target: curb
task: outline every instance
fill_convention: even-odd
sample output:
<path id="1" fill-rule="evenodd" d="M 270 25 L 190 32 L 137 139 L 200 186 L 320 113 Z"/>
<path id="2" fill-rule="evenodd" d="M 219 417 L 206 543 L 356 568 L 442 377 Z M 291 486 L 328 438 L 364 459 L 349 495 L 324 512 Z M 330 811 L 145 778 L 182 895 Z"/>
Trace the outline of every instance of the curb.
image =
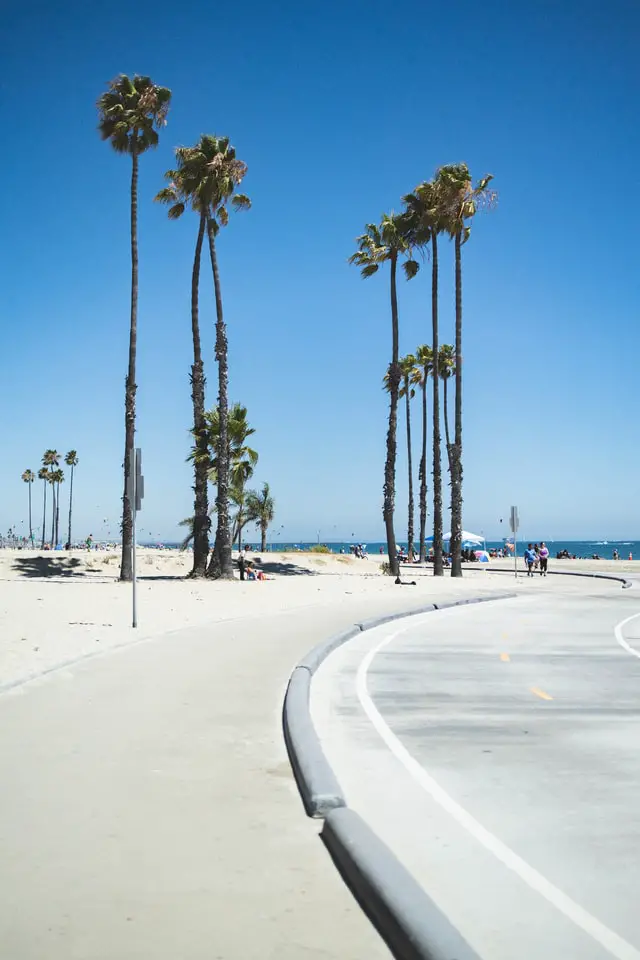
<path id="1" fill-rule="evenodd" d="M 628 589 L 634 586 L 633 581 L 628 580 L 622 576 L 611 574 L 582 571 L 554 570 L 547 570 L 549 576 L 570 576 L 615 581 L 622 584 L 622 589 Z M 492 573 L 510 573 L 513 577 L 514 573 L 513 568 L 490 568 L 483 565 L 477 572 L 484 571 Z M 476 564 L 462 568 L 466 571 L 476 572 Z M 526 576 L 526 571 L 518 570 L 519 575 Z"/>
<path id="2" fill-rule="evenodd" d="M 330 811 L 325 821 L 320 836 L 344 881 L 395 957 L 405 960 L 479 960 L 478 956 L 434 903 L 427 896 L 411 875 L 358 814 L 347 808 Z"/>
<path id="3" fill-rule="evenodd" d="M 348 808 L 339 783 L 324 753 L 310 714 L 310 692 L 313 675 L 332 652 L 362 632 L 392 621 L 451 607 L 517 597 L 516 593 L 511 592 L 438 603 L 429 603 L 417 608 L 365 620 L 317 645 L 294 667 L 286 691 L 283 706 L 283 731 L 290 763 L 308 817 L 325 819 L 320 836 L 345 882 L 397 960 L 478 960 L 477 956 L 392 852 L 356 813 Z"/>

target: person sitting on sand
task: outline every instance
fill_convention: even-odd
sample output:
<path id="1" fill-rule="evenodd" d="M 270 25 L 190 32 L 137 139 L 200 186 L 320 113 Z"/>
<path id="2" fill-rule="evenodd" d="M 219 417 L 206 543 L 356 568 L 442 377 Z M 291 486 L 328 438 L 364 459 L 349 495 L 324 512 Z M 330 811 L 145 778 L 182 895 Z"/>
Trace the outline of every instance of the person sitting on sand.
<path id="1" fill-rule="evenodd" d="M 265 581 L 269 579 L 262 570 L 254 568 L 252 563 L 248 562 L 246 565 L 246 578 L 249 580 L 254 580 Z"/>

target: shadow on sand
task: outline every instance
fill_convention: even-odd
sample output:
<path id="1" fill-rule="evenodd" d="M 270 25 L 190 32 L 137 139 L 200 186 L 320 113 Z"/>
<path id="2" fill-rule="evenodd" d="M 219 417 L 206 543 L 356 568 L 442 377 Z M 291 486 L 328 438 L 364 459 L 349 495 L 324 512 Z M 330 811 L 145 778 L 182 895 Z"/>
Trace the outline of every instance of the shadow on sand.
<path id="1" fill-rule="evenodd" d="M 264 571 L 266 575 L 273 574 L 283 576 L 295 576 L 299 575 L 308 576 L 315 576 L 319 575 L 319 571 L 314 571 L 290 562 L 272 561 L 255 558 L 250 558 L 250 562 Z"/>
<path id="2" fill-rule="evenodd" d="M 23 577 L 43 578 L 52 576 L 65 577 L 84 577 L 86 574 L 84 569 L 77 569 L 82 566 L 82 561 L 75 557 L 69 557 L 37 556 L 35 557 L 16 557 L 13 563 L 13 568 Z"/>

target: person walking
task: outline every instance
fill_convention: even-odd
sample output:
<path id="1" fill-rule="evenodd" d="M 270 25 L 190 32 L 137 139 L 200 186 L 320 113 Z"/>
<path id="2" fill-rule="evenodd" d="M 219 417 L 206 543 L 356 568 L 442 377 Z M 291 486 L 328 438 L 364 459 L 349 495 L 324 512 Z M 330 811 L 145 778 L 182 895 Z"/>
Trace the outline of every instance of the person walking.
<path id="1" fill-rule="evenodd" d="M 527 576 L 532 577 L 536 560 L 536 556 L 535 552 L 531 543 L 529 543 L 527 548 L 524 553 L 524 557 L 525 563 L 527 567 Z"/>
<path id="2" fill-rule="evenodd" d="M 547 572 L 549 552 L 548 548 L 546 546 L 545 542 L 541 542 L 539 550 L 540 576 L 546 576 Z"/>

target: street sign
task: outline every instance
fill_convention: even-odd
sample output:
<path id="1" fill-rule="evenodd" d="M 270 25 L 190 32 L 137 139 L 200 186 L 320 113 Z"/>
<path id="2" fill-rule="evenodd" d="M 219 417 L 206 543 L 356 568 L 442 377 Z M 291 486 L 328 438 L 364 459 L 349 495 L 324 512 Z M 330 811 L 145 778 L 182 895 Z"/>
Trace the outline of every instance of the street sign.
<path id="1" fill-rule="evenodd" d="M 135 508 L 135 513 L 140 512 L 141 508 L 142 500 L 144 496 L 144 477 L 141 472 L 141 448 L 136 448 L 130 452 L 131 461 L 130 464 L 129 476 L 127 482 L 127 494 L 132 510 Z"/>
<path id="2" fill-rule="evenodd" d="M 517 506 L 511 506 L 510 515 L 510 529 L 514 534 L 518 532 L 519 526 L 519 521 L 518 510 Z"/>

